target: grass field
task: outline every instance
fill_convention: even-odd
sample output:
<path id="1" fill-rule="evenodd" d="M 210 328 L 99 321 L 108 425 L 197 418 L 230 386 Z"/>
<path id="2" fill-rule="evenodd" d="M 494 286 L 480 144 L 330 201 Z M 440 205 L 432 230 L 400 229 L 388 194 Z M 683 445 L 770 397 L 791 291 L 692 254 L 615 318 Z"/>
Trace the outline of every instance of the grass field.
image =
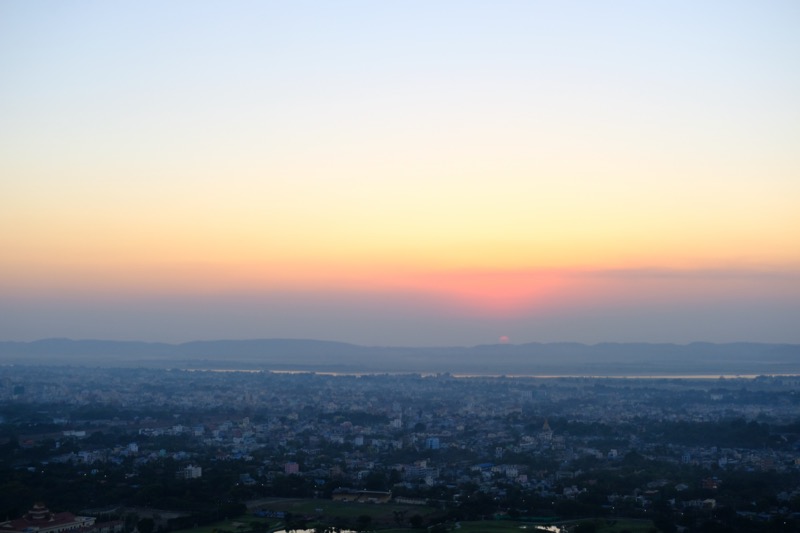
<path id="1" fill-rule="evenodd" d="M 461 533 L 533 533 L 541 530 L 534 524 L 529 524 L 511 521 L 478 521 L 476 522 L 461 522 L 452 532 Z M 653 530 L 653 522 L 633 520 L 619 520 L 612 523 L 605 520 L 594 520 L 598 533 L 619 533 L 625 531 L 632 533 L 648 533 Z M 187 533 L 215 533 L 221 531 L 237 532 L 237 524 L 248 524 L 255 519 L 249 516 L 245 516 L 234 520 L 227 520 L 196 528 L 183 530 Z M 375 529 L 381 533 L 408 533 L 426 531 L 421 529 L 391 527 L 385 528 L 379 526 Z M 280 520 L 274 519 L 269 522 L 271 531 L 281 529 L 285 526 Z M 576 525 L 582 521 L 560 522 L 559 525 L 568 527 Z"/>
<path id="2" fill-rule="evenodd" d="M 286 499 L 277 499 L 267 501 L 258 507 L 262 510 L 289 512 L 296 516 L 321 517 L 327 522 L 335 521 L 336 518 L 345 523 L 354 523 L 361 516 L 369 516 L 374 527 L 384 529 L 398 525 L 395 519 L 397 513 L 404 515 L 405 525 L 410 517 L 416 514 L 420 515 L 426 522 L 438 512 L 435 508 L 424 506 L 414 506 L 394 504 L 380 504 L 345 502 L 336 502 L 329 500 Z"/>
<path id="3" fill-rule="evenodd" d="M 243 524 L 248 532 L 250 531 L 250 523 L 256 521 L 263 523 L 268 523 L 271 529 L 277 526 L 282 526 L 283 523 L 277 519 L 262 519 L 249 514 L 233 519 L 229 519 L 220 521 L 190 529 L 180 530 L 189 533 L 213 533 L 221 531 L 229 531 L 235 533 L 240 530 L 239 524 Z"/>
<path id="4" fill-rule="evenodd" d="M 338 523 L 345 527 L 354 527 L 359 517 L 370 516 L 372 529 L 385 533 L 396 533 L 425 532 L 426 528 L 412 529 L 408 519 L 418 513 L 426 525 L 442 511 L 428 506 L 414 506 L 394 504 L 378 504 L 343 502 L 336 502 L 329 500 L 275 498 L 259 502 L 258 509 L 272 511 L 288 512 L 295 516 L 310 517 L 307 528 L 313 528 L 317 518 L 324 524 Z M 259 518 L 249 513 L 235 519 L 222 521 L 196 528 L 184 530 L 185 533 L 218 533 L 222 531 L 234 533 L 251 533 L 251 522 L 269 523 L 269 532 L 284 527 L 284 521 L 278 518 Z M 456 533 L 532 533 L 543 530 L 537 528 L 537 524 L 506 520 L 462 522 L 450 530 Z M 587 519 L 583 520 L 557 522 L 556 525 L 570 528 L 581 522 L 589 521 L 593 522 L 598 533 L 620 533 L 624 531 L 632 533 L 650 533 L 654 527 L 651 521 L 626 519 Z M 398 512 L 403 515 L 402 528 L 395 520 Z"/>
<path id="5" fill-rule="evenodd" d="M 330 500 L 284 499 L 275 499 L 259 505 L 261 509 L 289 512 L 300 515 L 313 515 L 336 516 L 351 518 L 363 515 L 369 515 L 375 518 L 388 516 L 392 520 L 395 511 L 401 512 L 405 511 L 408 516 L 416 514 L 426 517 L 434 513 L 435 509 L 425 506 L 414 506 L 394 504 L 380 504 L 345 502 L 337 502 Z"/>
<path id="6" fill-rule="evenodd" d="M 454 530 L 458 533 L 532 533 L 543 530 L 537 529 L 537 525 L 543 527 L 545 525 L 504 520 L 496 521 L 460 522 L 458 529 Z M 594 519 L 571 521 L 562 521 L 554 524 L 568 529 L 582 522 L 591 522 L 595 523 L 597 533 L 618 533 L 625 531 L 632 533 L 649 533 L 654 527 L 651 521 L 645 520 L 619 519 L 615 520 Z"/>

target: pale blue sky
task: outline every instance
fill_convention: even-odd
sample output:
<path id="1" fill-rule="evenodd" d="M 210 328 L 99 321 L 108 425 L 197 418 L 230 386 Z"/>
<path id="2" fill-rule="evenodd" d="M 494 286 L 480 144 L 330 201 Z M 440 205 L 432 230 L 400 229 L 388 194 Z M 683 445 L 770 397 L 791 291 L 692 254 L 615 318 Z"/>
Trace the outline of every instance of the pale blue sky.
<path id="1" fill-rule="evenodd" d="M 750 340 L 800 342 L 800 96 L 800 3 L 793 1 L 633 2 L 472 2 L 4 1 L 0 3 L 0 251 L 0 338 L 26 340 L 51 336 L 134 338 L 177 341 L 213 337 L 312 337 L 381 344 L 473 344 L 511 335 L 513 343 L 540 340 L 623 341 Z M 679 272 L 668 280 L 648 273 L 657 271 Z"/>

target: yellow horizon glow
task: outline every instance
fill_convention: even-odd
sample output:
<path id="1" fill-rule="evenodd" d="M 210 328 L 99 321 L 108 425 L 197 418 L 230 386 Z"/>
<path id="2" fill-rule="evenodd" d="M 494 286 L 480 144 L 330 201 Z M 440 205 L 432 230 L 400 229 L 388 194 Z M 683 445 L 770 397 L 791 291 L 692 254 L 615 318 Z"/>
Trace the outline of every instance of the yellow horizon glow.
<path id="1" fill-rule="evenodd" d="M 410 7 L 373 6 L 357 16 L 344 5 L 322 18 L 286 3 L 187 12 L 180 5 L 112 6 L 88 14 L 68 7 L 44 18 L 38 6 L 9 5 L 0 20 L 0 66 L 10 80 L 0 90 L 0 295 L 164 295 L 281 292 L 426 294 L 449 309 L 493 315 L 521 315 L 553 305 L 584 305 L 617 299 L 725 298 L 725 289 L 757 299 L 758 280 L 800 272 L 800 114 L 793 7 L 738 6 L 725 12 L 706 6 L 687 14 L 684 6 L 607 8 L 512 3 L 501 9 L 484 6 Z M 782 281 L 785 294 L 796 294 L 794 278 Z M 781 298 L 770 280 L 763 298 Z M 646 273 L 673 272 L 675 278 Z"/>

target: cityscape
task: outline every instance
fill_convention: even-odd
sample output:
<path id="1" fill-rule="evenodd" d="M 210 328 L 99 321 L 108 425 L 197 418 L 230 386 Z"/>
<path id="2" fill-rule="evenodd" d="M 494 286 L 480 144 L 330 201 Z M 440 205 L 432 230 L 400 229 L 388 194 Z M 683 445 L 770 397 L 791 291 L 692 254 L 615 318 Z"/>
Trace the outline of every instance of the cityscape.
<path id="1" fill-rule="evenodd" d="M 1 0 L 0 5 L 0 533 L 800 533 L 800 4 L 797 0 L 613 1 L 561 0 Z"/>
<path id="2" fill-rule="evenodd" d="M 461 524 L 493 522 L 562 527 L 568 531 L 794 531 L 800 522 L 800 378 L 794 376 L 743 378 L 539 378 L 401 374 L 332 375 L 309 372 L 232 371 L 25 366 L 0 366 L 3 516 L 20 517 L 36 502 L 94 517 L 96 529 L 174 531 L 230 519 L 248 528 L 337 530 L 452 530 Z"/>

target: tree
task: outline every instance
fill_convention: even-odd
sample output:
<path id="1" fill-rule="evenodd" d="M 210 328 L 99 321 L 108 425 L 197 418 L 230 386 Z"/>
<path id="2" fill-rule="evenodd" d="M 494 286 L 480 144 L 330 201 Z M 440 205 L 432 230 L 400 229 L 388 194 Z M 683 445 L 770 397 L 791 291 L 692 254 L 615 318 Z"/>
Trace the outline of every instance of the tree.
<path id="1" fill-rule="evenodd" d="M 393 511 L 394 520 L 398 526 L 402 526 L 403 522 L 405 521 L 405 517 L 408 511 L 406 510 L 397 510 Z"/>
<path id="2" fill-rule="evenodd" d="M 124 526 L 126 533 L 131 532 L 137 526 L 139 519 L 138 515 L 134 513 L 127 513 L 124 518 Z"/>
<path id="3" fill-rule="evenodd" d="M 372 517 L 368 515 L 361 515 L 358 517 L 357 528 L 360 531 L 369 531 L 372 521 Z"/>
<path id="4" fill-rule="evenodd" d="M 141 518 L 137 523 L 137 530 L 141 533 L 153 533 L 155 526 L 155 521 L 151 518 Z"/>
<path id="5" fill-rule="evenodd" d="M 384 472 L 378 471 L 371 471 L 367 476 L 365 481 L 365 485 L 368 490 L 386 490 L 386 476 Z"/>
<path id="6" fill-rule="evenodd" d="M 268 526 L 265 522 L 257 520 L 253 520 L 249 522 L 251 531 L 258 533 L 262 532 L 267 530 Z"/>

